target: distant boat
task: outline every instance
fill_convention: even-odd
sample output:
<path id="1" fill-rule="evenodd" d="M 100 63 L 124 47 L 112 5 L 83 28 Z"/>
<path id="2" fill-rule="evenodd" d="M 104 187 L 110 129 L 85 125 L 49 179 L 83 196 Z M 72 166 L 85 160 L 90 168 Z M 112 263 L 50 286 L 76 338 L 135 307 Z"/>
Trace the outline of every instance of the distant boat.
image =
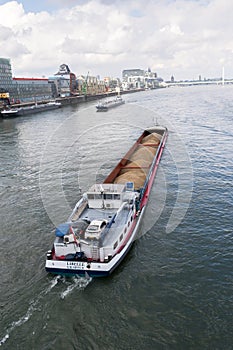
<path id="1" fill-rule="evenodd" d="M 107 111 L 111 108 L 113 108 L 120 105 L 125 103 L 125 102 L 119 94 L 115 99 L 111 100 L 110 100 L 103 102 L 100 101 L 96 106 L 97 112 L 100 112 Z"/>
<path id="2" fill-rule="evenodd" d="M 160 126 L 156 126 L 145 130 L 103 182 L 94 184 L 82 197 L 77 203 L 67 222 L 58 225 L 55 231 L 55 238 L 52 249 L 48 251 L 45 268 L 49 273 L 63 275 L 75 275 L 97 277 L 110 275 L 127 254 L 137 235 L 144 212 L 148 202 L 149 196 L 166 141 L 168 133 L 167 128 Z"/>
<path id="3" fill-rule="evenodd" d="M 51 102 L 39 104 L 36 104 L 32 106 L 28 106 L 15 108 L 8 108 L 4 110 L 1 111 L 1 114 L 3 118 L 9 118 L 13 117 L 20 116 L 37 113 L 50 110 L 56 109 L 61 107 L 61 103 L 60 102 L 52 101 Z"/>

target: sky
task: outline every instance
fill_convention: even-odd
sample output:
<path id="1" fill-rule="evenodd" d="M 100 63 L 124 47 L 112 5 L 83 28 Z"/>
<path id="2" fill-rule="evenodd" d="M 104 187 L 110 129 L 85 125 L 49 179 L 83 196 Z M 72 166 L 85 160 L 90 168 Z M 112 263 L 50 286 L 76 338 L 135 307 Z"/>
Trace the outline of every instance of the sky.
<path id="1" fill-rule="evenodd" d="M 78 76 L 87 74 L 103 78 L 107 76 L 121 78 L 123 69 L 150 69 L 163 79 L 168 81 L 173 75 L 176 80 L 188 80 L 221 77 L 224 66 L 225 78 L 233 78 L 233 1 L 227 0 L 41 0 L 37 1 L 33 0 L 9 1 L 0 0 L 0 57 L 11 59 L 13 77 L 46 77 L 51 76 L 58 71 L 59 66 L 64 63 Z"/>

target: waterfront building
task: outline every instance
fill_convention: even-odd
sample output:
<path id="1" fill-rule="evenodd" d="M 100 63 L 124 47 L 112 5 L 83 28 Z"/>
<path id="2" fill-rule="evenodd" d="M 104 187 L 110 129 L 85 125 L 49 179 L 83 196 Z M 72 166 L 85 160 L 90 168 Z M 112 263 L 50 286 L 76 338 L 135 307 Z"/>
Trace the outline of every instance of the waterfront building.
<path id="1" fill-rule="evenodd" d="M 61 64 L 59 68 L 58 72 L 53 75 L 55 76 L 50 76 L 48 80 L 51 85 L 52 92 L 54 97 L 65 97 L 70 96 L 76 93 L 77 92 L 77 88 L 76 75 L 70 71 L 70 68 L 65 64 Z"/>
<path id="2" fill-rule="evenodd" d="M 37 102 L 51 99 L 52 97 L 51 87 L 48 83 L 48 79 L 44 78 L 13 78 L 13 95 L 12 102 L 20 101 L 21 102 Z"/>
<path id="3" fill-rule="evenodd" d="M 2 107 L 8 104 L 9 104 L 9 91 L 11 90 L 12 82 L 12 76 L 10 60 L 8 59 L 0 58 L 0 107 Z"/>
<path id="4" fill-rule="evenodd" d="M 12 90 L 12 84 L 13 86 L 12 79 L 12 71 L 11 66 L 10 59 L 4 58 L 0 58 L 0 88 L 2 92 L 10 93 Z"/>
<path id="5" fill-rule="evenodd" d="M 122 75 L 122 84 L 123 90 L 132 89 L 138 89 L 142 88 L 149 89 L 153 89 L 159 87 L 163 79 L 157 77 L 157 73 L 153 72 L 152 73 L 150 68 L 147 69 L 149 70 L 135 69 L 129 69 L 123 70 Z"/>
<path id="6" fill-rule="evenodd" d="M 88 76 L 87 83 L 87 90 L 90 95 L 95 95 L 97 94 L 106 92 L 106 86 L 104 81 L 98 79 L 97 77 L 93 76 Z"/>
<path id="7" fill-rule="evenodd" d="M 144 80 L 144 74 L 145 74 L 144 70 L 140 69 L 127 69 L 122 71 L 122 84 L 123 90 L 134 89 L 144 88 L 145 87 Z"/>
<path id="8" fill-rule="evenodd" d="M 31 102 L 47 100 L 52 98 L 51 85 L 48 84 L 48 79 L 42 78 L 18 78 L 12 77 L 12 71 L 10 59 L 4 58 L 0 58 L 0 89 L 2 93 L 7 93 L 9 97 L 10 103 L 23 102 Z"/>
<path id="9" fill-rule="evenodd" d="M 121 88 L 121 82 L 119 78 L 105 77 L 104 80 L 105 85 L 108 91 L 116 91 L 116 88 L 119 87 Z"/>
<path id="10" fill-rule="evenodd" d="M 125 80 L 129 77 L 133 77 L 137 76 L 141 77 L 139 76 L 144 76 L 145 71 L 141 69 L 125 69 L 124 71 L 123 69 L 122 76 L 123 80 Z"/>
<path id="11" fill-rule="evenodd" d="M 94 95 L 104 93 L 106 92 L 107 88 L 104 80 L 100 80 L 99 77 L 91 76 L 89 75 L 89 71 L 87 75 L 88 76 L 81 75 L 77 78 L 77 82 L 78 90 L 79 94 L 90 95 Z"/>

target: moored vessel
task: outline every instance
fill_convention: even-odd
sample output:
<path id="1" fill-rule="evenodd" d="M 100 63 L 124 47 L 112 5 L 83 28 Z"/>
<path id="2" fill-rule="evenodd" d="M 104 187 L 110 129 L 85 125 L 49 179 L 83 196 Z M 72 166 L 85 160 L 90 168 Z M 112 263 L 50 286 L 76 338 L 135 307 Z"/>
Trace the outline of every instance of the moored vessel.
<path id="1" fill-rule="evenodd" d="M 28 106 L 13 108 L 7 108 L 1 111 L 1 114 L 3 118 L 8 118 L 20 116 L 37 113 L 45 111 L 47 111 L 59 108 L 61 107 L 61 103 L 60 102 L 52 101 L 51 102 L 39 104 L 31 105 L 33 106 Z"/>
<path id="2" fill-rule="evenodd" d="M 46 267 L 47 271 L 54 274 L 83 276 L 87 274 L 92 277 L 106 276 L 111 274 L 123 259 L 129 250 L 136 237 L 146 207 L 153 182 L 165 145 L 168 133 L 165 127 L 155 126 L 145 130 L 122 159 L 102 183 L 96 183 L 86 192 L 78 202 L 67 221 L 56 228 L 55 233 L 55 239 L 51 250 L 47 252 Z"/>

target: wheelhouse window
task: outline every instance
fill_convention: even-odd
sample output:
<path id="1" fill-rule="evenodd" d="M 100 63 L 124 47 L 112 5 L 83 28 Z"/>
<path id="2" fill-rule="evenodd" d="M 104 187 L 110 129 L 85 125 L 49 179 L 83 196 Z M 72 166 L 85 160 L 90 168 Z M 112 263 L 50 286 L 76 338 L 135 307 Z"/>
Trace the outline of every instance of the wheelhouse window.
<path id="1" fill-rule="evenodd" d="M 88 200 L 94 200 L 94 194 L 90 193 L 88 195 Z"/>
<path id="2" fill-rule="evenodd" d="M 94 195 L 94 198 L 100 200 L 98 199 L 102 199 L 102 195 L 97 193 L 97 194 Z"/>
<path id="3" fill-rule="evenodd" d="M 107 192 L 104 196 L 105 199 L 108 200 L 112 200 L 113 198 L 112 194 L 108 193 Z"/>
<path id="4" fill-rule="evenodd" d="M 120 200 L 121 198 L 120 199 L 120 194 L 114 194 L 113 196 L 114 200 Z"/>

